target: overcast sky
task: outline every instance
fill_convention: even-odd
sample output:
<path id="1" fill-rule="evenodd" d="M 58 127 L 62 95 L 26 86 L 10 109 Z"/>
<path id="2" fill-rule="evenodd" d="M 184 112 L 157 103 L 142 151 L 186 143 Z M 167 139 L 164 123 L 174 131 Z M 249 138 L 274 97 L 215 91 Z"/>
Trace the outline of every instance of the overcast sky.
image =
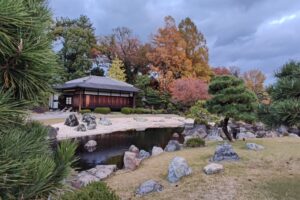
<path id="1" fill-rule="evenodd" d="M 244 71 L 251 69 L 261 69 L 268 77 L 267 83 L 271 83 L 274 71 L 291 59 L 300 61 L 300 0 L 49 0 L 49 4 L 53 11 L 55 17 L 62 17 L 76 18 L 83 14 L 88 16 L 96 29 L 96 35 L 109 34 L 113 28 L 120 26 L 130 27 L 141 40 L 145 41 L 149 40 L 152 33 L 155 33 L 159 26 L 163 26 L 163 18 L 168 15 L 173 16 L 178 24 L 181 19 L 189 16 L 196 24 L 198 28 L 205 36 L 209 48 L 210 62 L 211 66 L 238 66 Z"/>

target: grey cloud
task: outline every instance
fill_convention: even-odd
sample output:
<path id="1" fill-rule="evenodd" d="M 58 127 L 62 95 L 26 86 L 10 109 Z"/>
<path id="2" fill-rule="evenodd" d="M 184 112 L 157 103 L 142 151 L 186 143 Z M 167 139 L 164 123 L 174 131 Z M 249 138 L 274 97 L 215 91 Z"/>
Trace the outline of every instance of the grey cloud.
<path id="1" fill-rule="evenodd" d="M 271 77 L 274 71 L 283 64 L 290 59 L 296 59 L 300 60 L 300 50 L 297 44 L 300 44 L 300 37 L 298 37 L 300 29 L 300 0 L 186 0 L 84 0 L 50 0 L 50 4 L 56 17 L 65 16 L 72 18 L 78 17 L 81 13 L 87 15 L 93 23 L 98 35 L 107 34 L 111 33 L 112 29 L 118 26 L 125 26 L 130 28 L 144 41 L 148 41 L 151 33 L 155 33 L 158 27 L 163 24 L 163 17 L 167 15 L 172 15 L 178 22 L 182 19 L 188 16 L 196 23 L 198 27 L 204 34 L 206 38 L 210 52 L 210 64 L 213 66 L 224 66 L 235 65 L 241 67 L 243 72 L 251 68 L 259 68 L 269 75 L 268 83 L 272 81 Z M 270 22 L 296 13 L 295 18 L 280 24 L 270 25 Z"/>

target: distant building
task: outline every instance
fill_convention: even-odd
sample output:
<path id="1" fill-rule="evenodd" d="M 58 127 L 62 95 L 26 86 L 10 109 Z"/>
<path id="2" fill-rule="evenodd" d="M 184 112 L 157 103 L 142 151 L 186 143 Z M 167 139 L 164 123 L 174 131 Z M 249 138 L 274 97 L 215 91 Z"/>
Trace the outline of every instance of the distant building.
<path id="1" fill-rule="evenodd" d="M 112 79 L 107 77 L 93 76 L 89 76 L 80 78 L 66 82 L 64 84 L 56 86 L 55 89 L 60 95 L 54 94 L 50 99 L 49 105 L 50 109 L 56 109 L 71 108 L 74 110 L 89 109 L 93 109 L 97 107 L 109 107 L 113 110 L 119 110 L 123 107 L 135 107 L 135 101 L 136 93 L 140 90 L 131 85 L 124 82 Z"/>

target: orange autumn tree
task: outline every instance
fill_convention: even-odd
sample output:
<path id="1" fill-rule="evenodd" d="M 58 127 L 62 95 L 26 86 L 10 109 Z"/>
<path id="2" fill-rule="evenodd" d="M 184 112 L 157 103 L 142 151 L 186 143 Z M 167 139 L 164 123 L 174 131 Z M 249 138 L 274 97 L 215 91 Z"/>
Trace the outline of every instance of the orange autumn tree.
<path id="1" fill-rule="evenodd" d="M 260 70 L 254 69 L 255 70 L 250 70 L 244 73 L 243 75 L 243 79 L 245 83 L 246 86 L 257 95 L 260 93 L 262 93 L 264 90 L 264 82 L 266 78 L 265 76 Z"/>
<path id="2" fill-rule="evenodd" d="M 192 67 L 192 61 L 187 57 L 186 53 L 186 49 L 187 45 L 185 40 L 184 40 L 175 23 L 175 21 L 170 15 L 165 18 L 165 24 L 163 28 L 159 28 L 158 33 L 154 35 L 152 43 L 153 49 L 151 52 L 147 53 L 147 57 L 151 63 L 151 67 L 153 71 L 157 72 L 161 91 L 168 91 L 168 86 L 173 80 L 191 75 Z"/>
<path id="3" fill-rule="evenodd" d="M 179 23 L 178 27 L 181 34 L 187 45 L 186 46 L 186 50 L 185 48 L 187 58 L 191 60 L 192 62 L 192 73 L 191 75 L 207 82 L 210 81 L 211 77 L 213 73 L 208 63 L 209 59 L 208 49 L 204 35 L 199 31 L 197 27 L 191 19 L 187 17 Z"/>
<path id="4" fill-rule="evenodd" d="M 206 100 L 210 97 L 208 93 L 208 84 L 202 80 L 195 78 L 184 78 L 175 80 L 170 84 L 169 89 L 172 96 L 172 100 L 178 103 L 180 103 L 186 106 L 190 106 L 194 104 L 196 101 L 201 100 Z"/>

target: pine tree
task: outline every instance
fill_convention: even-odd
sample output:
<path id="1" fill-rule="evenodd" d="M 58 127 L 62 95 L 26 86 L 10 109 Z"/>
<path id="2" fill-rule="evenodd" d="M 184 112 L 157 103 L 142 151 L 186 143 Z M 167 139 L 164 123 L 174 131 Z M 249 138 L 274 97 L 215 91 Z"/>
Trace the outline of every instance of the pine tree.
<path id="1" fill-rule="evenodd" d="M 232 137 L 227 128 L 228 122 L 230 118 L 238 120 L 252 121 L 255 120 L 255 116 L 254 112 L 257 105 L 257 100 L 255 94 L 247 89 L 244 84 L 243 80 L 233 76 L 215 76 L 209 86 L 209 92 L 213 97 L 207 101 L 207 105 L 209 112 L 217 114 L 224 116 L 223 125 L 223 130 L 227 137 L 229 141 L 232 141 Z"/>
<path id="2" fill-rule="evenodd" d="M 117 57 L 112 61 L 112 62 L 111 66 L 108 72 L 108 76 L 114 79 L 126 82 L 126 76 L 123 62 Z"/>
<path id="3" fill-rule="evenodd" d="M 49 82 L 53 74 L 53 69 L 55 69 L 56 61 L 54 54 L 51 47 L 51 40 L 47 35 L 51 19 L 50 11 L 46 5 L 46 1 L 42 0 L 0 0 L 0 75 L 0 84 L 3 88 L 0 93 L 0 199 L 45 199 L 59 191 L 63 188 L 63 181 L 68 175 L 74 160 L 73 158 L 76 147 L 77 146 L 69 142 L 61 142 L 56 151 L 51 148 L 52 143 L 48 138 L 49 129 L 38 123 L 34 122 L 25 122 L 26 113 L 25 106 L 32 103 L 40 100 L 44 94 L 51 90 Z"/>
<path id="4" fill-rule="evenodd" d="M 291 126 L 295 126 L 300 127 L 300 62 L 291 61 L 283 66 L 280 71 L 275 74 L 276 79 L 277 77 L 277 82 L 269 88 L 269 92 L 271 96 L 271 105 L 260 105 L 259 114 L 260 119 L 272 127 L 276 127 L 282 125 Z"/>

